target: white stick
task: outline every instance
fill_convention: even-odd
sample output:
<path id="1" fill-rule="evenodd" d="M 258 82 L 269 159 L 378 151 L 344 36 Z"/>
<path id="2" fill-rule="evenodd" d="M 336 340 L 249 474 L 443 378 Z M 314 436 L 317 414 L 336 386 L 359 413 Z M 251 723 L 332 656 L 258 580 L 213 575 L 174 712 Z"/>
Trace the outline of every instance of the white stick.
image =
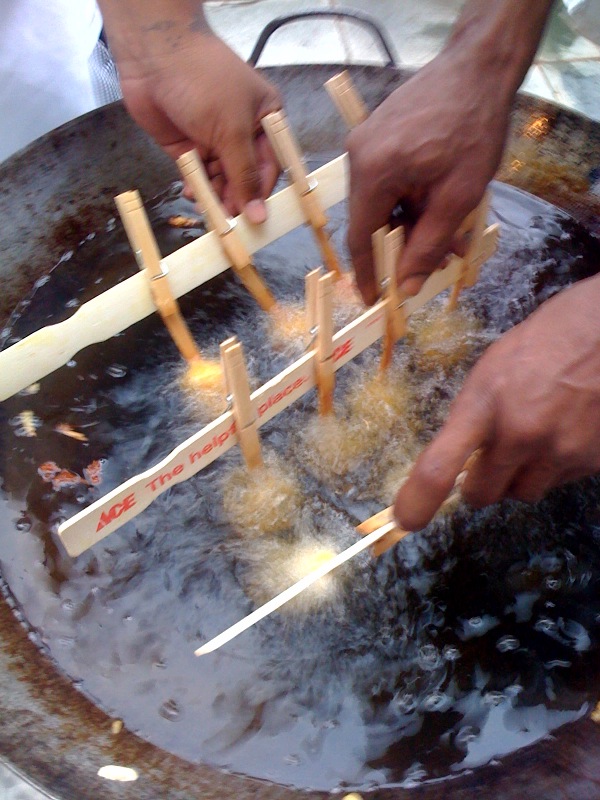
<path id="1" fill-rule="evenodd" d="M 332 558 L 253 612 L 196 650 L 194 655 L 199 656 L 215 651 L 280 607 L 291 600 L 324 576 L 370 546 L 398 526 L 393 520 L 355 543 L 348 548 Z"/>

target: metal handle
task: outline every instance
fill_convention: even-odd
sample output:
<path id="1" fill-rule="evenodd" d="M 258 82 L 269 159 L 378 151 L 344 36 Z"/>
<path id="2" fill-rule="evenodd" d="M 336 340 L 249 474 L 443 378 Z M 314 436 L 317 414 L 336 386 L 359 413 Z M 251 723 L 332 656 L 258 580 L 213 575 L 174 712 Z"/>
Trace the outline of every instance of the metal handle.
<path id="1" fill-rule="evenodd" d="M 281 27 L 289 23 L 308 18 L 338 18 L 347 19 L 369 30 L 379 44 L 387 59 L 385 66 L 398 67 L 398 62 L 393 47 L 384 31 L 380 28 L 378 23 L 370 16 L 358 11 L 347 9 L 333 9 L 329 10 L 315 9 L 282 16 L 275 19 L 268 23 L 261 33 L 248 60 L 249 65 L 256 66 L 267 42 L 273 33 Z"/>

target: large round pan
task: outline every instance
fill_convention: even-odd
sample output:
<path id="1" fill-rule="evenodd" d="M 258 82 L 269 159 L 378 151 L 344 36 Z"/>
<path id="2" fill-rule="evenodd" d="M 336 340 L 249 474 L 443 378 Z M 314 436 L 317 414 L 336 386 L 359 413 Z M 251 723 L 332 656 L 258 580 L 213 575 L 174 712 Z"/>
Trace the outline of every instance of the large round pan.
<path id="1" fill-rule="evenodd" d="M 306 793 L 226 774 L 208 767 L 191 765 L 148 744 L 126 731 L 114 737 L 108 718 L 63 677 L 30 641 L 26 621 L 19 619 L 7 592 L 0 605 L 0 755 L 58 798 L 160 798 L 164 800 L 235 797 L 290 798 Z M 45 136 L 0 166 L 0 273 L 3 291 L 0 300 L 0 319 L 4 324 L 16 303 L 68 248 L 77 244 L 87 232 L 101 228 L 114 213 L 113 195 L 136 186 L 146 198 L 158 193 L 177 177 L 173 165 L 131 121 L 119 102 L 89 114 Z M 591 187 L 600 162 L 600 125 L 548 103 L 522 96 L 516 102 L 512 137 L 500 176 L 561 206 L 590 227 L 598 229 L 598 201 Z M 375 796 L 463 799 L 479 796 L 519 800 L 533 792 L 547 800 L 600 798 L 600 732 L 593 721 L 585 719 L 561 729 L 556 736 L 506 759 L 502 768 L 488 767 L 453 782 L 412 791 L 380 790 Z M 321 85 L 338 70 L 334 65 L 265 69 L 267 77 L 281 88 L 292 124 L 306 153 L 335 155 L 343 149 L 344 129 Z M 404 70 L 390 67 L 351 67 L 351 74 L 370 107 L 376 106 L 391 90 L 409 76 Z M 96 776 L 99 766 L 112 763 L 132 765 L 141 777 L 133 784 L 112 784 Z"/>

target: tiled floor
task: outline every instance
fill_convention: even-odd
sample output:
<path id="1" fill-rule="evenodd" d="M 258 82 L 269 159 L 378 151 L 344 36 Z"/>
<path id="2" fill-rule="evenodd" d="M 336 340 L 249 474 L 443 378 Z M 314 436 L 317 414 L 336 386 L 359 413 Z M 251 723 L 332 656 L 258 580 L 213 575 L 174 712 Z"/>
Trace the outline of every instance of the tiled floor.
<path id="1" fill-rule="evenodd" d="M 570 27 L 565 9 L 559 5 L 554 11 L 534 65 L 531 69 L 524 85 L 525 90 L 575 109 L 600 122 L 600 46 L 578 34 Z M 400 63 L 412 66 L 423 65 L 438 52 L 449 32 L 463 0 L 422 0 L 402 3 L 389 0 L 345 0 L 343 7 L 369 13 L 379 24 L 395 48 Z M 343 63 L 381 63 L 381 51 L 371 35 L 350 22 L 315 20 L 294 23 L 276 32 L 268 44 L 259 63 L 266 65 L 320 62 Z M 217 0 L 207 3 L 209 18 L 216 32 L 246 59 L 265 25 L 276 17 L 310 9 L 338 9 L 343 5 L 337 0 L 314 0 L 309 4 L 300 0 Z M 0 800 L 48 800 L 48 795 L 36 790 L 0 761 Z"/>

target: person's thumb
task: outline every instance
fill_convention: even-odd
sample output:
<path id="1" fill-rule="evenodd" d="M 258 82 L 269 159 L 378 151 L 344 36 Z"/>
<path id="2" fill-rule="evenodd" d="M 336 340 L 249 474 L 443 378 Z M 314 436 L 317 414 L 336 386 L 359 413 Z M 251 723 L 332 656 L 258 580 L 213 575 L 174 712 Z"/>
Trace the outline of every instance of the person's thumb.
<path id="1" fill-rule="evenodd" d="M 243 211 L 250 222 L 254 224 L 260 224 L 266 220 L 266 205 L 261 195 L 262 183 L 252 133 L 239 133 L 230 140 L 223 148 L 220 154 L 221 161 L 234 203 L 239 212 Z"/>

